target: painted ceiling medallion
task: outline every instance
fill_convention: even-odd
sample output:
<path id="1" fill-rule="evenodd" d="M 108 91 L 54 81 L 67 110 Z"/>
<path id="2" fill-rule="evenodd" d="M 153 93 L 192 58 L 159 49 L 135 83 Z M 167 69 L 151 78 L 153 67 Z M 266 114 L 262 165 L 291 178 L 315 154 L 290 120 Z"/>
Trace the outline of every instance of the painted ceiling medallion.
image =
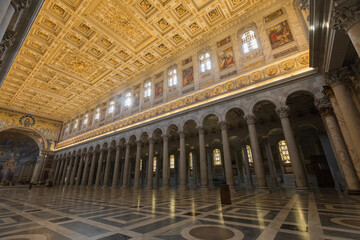
<path id="1" fill-rule="evenodd" d="M 214 8 L 216 9 L 214 9 L 208 13 L 208 14 L 210 18 L 210 19 L 214 20 L 213 19 L 217 18 L 220 14 L 218 10 L 219 9 Z"/>
<path id="2" fill-rule="evenodd" d="M 181 41 L 183 38 L 178 34 L 177 34 L 173 36 L 173 40 L 177 43 Z"/>
<path id="3" fill-rule="evenodd" d="M 180 17 L 186 13 L 187 11 L 183 5 L 182 4 L 177 7 L 175 9 L 176 12 Z"/>
<path id="4" fill-rule="evenodd" d="M 193 32 L 197 31 L 200 27 L 198 26 L 196 22 L 192 23 L 190 26 L 189 24 L 189 29 Z"/>
<path id="5" fill-rule="evenodd" d="M 158 49 L 162 51 L 166 51 L 168 48 L 163 44 L 162 44 L 158 46 Z"/>
<path id="6" fill-rule="evenodd" d="M 163 17 L 162 19 L 158 21 L 158 24 L 162 30 L 166 29 L 169 25 L 169 24 Z"/>
<path id="7" fill-rule="evenodd" d="M 146 0 L 144 0 L 140 2 L 140 5 L 142 9 L 146 12 L 150 10 L 148 9 L 150 9 L 152 5 Z"/>

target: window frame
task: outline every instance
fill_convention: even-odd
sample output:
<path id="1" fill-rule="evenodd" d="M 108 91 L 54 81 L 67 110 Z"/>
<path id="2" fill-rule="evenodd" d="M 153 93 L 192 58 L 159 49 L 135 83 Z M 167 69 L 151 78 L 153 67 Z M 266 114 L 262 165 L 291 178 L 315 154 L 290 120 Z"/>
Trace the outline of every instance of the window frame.
<path id="1" fill-rule="evenodd" d="M 257 35 L 255 30 L 251 28 L 250 28 L 246 30 L 241 33 L 240 37 L 242 53 L 244 54 L 248 54 L 255 50 L 259 49 L 260 47 Z M 247 53 L 244 48 L 245 44 L 247 44 Z M 244 35 L 248 33 L 249 35 L 246 36 Z M 257 46 L 252 46 L 255 45 Z"/>

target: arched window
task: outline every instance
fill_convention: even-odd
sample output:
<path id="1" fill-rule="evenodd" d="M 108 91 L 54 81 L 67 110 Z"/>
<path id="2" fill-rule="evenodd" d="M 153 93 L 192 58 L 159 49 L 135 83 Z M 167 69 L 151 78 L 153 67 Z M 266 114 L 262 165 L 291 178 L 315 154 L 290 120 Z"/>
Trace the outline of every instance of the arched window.
<path id="1" fill-rule="evenodd" d="M 170 169 L 174 169 L 175 167 L 175 158 L 173 154 L 171 154 L 170 157 Z"/>
<path id="2" fill-rule="evenodd" d="M 248 160 L 251 165 L 253 162 L 253 158 L 251 148 L 249 145 L 246 145 L 246 149 L 248 157 Z"/>
<path id="3" fill-rule="evenodd" d="M 132 103 L 132 101 L 131 97 L 132 97 L 130 92 L 127 92 L 125 95 L 125 99 L 124 106 L 126 107 L 130 107 Z"/>
<path id="4" fill-rule="evenodd" d="M 193 155 L 191 151 L 189 154 L 189 165 L 191 171 L 193 168 Z"/>
<path id="5" fill-rule="evenodd" d="M 142 158 L 140 158 L 140 163 L 139 170 L 142 171 Z"/>
<path id="6" fill-rule="evenodd" d="M 281 157 L 281 160 L 285 163 L 290 163 L 290 156 L 289 154 L 287 145 L 285 140 L 280 140 L 278 144 Z"/>
<path id="7" fill-rule="evenodd" d="M 177 85 L 177 72 L 176 68 L 173 68 L 169 70 L 168 75 L 168 83 L 169 87 L 172 87 Z"/>
<path id="8" fill-rule="evenodd" d="M 99 106 L 96 110 L 96 112 L 94 118 L 96 120 L 98 120 L 100 117 L 100 110 Z"/>
<path id="9" fill-rule="evenodd" d="M 83 125 L 87 125 L 88 121 L 88 114 L 85 114 L 84 118 Z"/>
<path id="10" fill-rule="evenodd" d="M 115 106 L 115 101 L 113 100 L 109 102 L 108 114 L 112 114 L 114 112 Z"/>
<path id="11" fill-rule="evenodd" d="M 221 165 L 221 153 L 220 149 L 217 149 L 217 148 L 213 150 L 213 159 L 214 165 Z"/>
<path id="12" fill-rule="evenodd" d="M 74 129 L 77 129 L 78 125 L 78 119 L 75 120 Z"/>
<path id="13" fill-rule="evenodd" d="M 155 156 L 153 159 L 153 172 L 156 172 L 157 160 L 157 159 Z"/>
<path id="14" fill-rule="evenodd" d="M 208 52 L 203 53 L 200 57 L 200 72 L 203 73 L 207 71 L 211 70 L 211 64 L 210 53 Z"/>
<path id="15" fill-rule="evenodd" d="M 144 86 L 144 98 L 149 98 L 151 95 L 151 81 L 149 81 L 145 83 Z"/>
<path id="16" fill-rule="evenodd" d="M 246 54 L 253 50 L 257 49 L 258 48 L 258 44 L 257 40 L 255 36 L 255 32 L 252 30 L 248 30 L 244 32 L 241 37 L 243 53 Z"/>

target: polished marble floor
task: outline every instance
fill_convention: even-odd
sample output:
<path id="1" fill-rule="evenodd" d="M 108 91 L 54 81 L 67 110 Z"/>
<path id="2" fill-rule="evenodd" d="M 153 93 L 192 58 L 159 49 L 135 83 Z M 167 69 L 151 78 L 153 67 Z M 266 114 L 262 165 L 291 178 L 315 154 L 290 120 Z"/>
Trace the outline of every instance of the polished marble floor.
<path id="1" fill-rule="evenodd" d="M 173 189 L 165 190 L 104 189 L 57 187 L 52 188 L 36 187 L 29 192 L 26 188 L 17 188 L 0 188 L 0 239 L 34 239 L 38 240 L 53 239 L 101 239 L 105 240 L 116 239 L 163 239 L 167 240 L 188 239 L 218 240 L 227 239 L 237 240 L 242 239 L 283 239 L 287 240 L 308 239 L 360 239 L 360 197 L 347 195 L 331 190 L 325 190 L 309 192 L 299 194 L 291 190 L 279 190 L 268 193 L 257 193 L 253 191 L 242 191 L 232 192 L 232 205 L 221 205 L 219 190 L 187 190 L 181 191 Z"/>

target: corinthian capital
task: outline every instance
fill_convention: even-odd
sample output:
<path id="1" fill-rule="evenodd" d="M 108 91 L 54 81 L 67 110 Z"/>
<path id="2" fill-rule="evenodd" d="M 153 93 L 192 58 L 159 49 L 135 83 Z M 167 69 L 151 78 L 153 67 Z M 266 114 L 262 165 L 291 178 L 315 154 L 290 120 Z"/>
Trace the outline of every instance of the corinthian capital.
<path id="1" fill-rule="evenodd" d="M 255 119 L 256 119 L 254 114 L 247 114 L 249 115 L 245 115 L 244 118 L 247 122 L 247 124 L 255 124 Z"/>
<path id="2" fill-rule="evenodd" d="M 360 21 L 360 1 L 358 0 L 345 0 L 338 4 L 334 7 L 333 16 L 331 21 L 331 25 L 334 29 L 339 30 L 341 29 L 347 31 L 355 24 L 359 21 Z"/>
<path id="3" fill-rule="evenodd" d="M 11 3 L 14 8 L 16 12 L 20 11 L 25 8 L 28 8 L 30 5 L 30 0 L 11 0 Z"/>
<path id="4" fill-rule="evenodd" d="M 334 87 L 345 82 L 351 81 L 352 77 L 353 79 L 353 73 L 349 69 L 348 67 L 345 67 L 338 69 L 324 74 L 323 79 L 324 83 L 327 85 L 328 85 L 333 88 Z"/>
<path id="5" fill-rule="evenodd" d="M 222 121 L 220 122 L 219 122 L 221 130 L 226 130 L 227 129 L 227 125 L 226 121 Z"/>
<path id="6" fill-rule="evenodd" d="M 324 98 L 319 98 L 314 100 L 314 104 L 315 106 L 319 111 L 324 108 L 330 108 L 332 107 L 331 103 L 327 97 L 322 97 Z"/>
<path id="7" fill-rule="evenodd" d="M 288 107 L 279 107 L 281 108 L 277 108 L 277 110 L 276 110 L 280 118 L 288 118 L 289 114 L 289 110 Z"/>
<path id="8" fill-rule="evenodd" d="M 203 126 L 199 126 L 197 127 L 199 134 L 204 134 L 205 132 L 205 130 Z"/>

